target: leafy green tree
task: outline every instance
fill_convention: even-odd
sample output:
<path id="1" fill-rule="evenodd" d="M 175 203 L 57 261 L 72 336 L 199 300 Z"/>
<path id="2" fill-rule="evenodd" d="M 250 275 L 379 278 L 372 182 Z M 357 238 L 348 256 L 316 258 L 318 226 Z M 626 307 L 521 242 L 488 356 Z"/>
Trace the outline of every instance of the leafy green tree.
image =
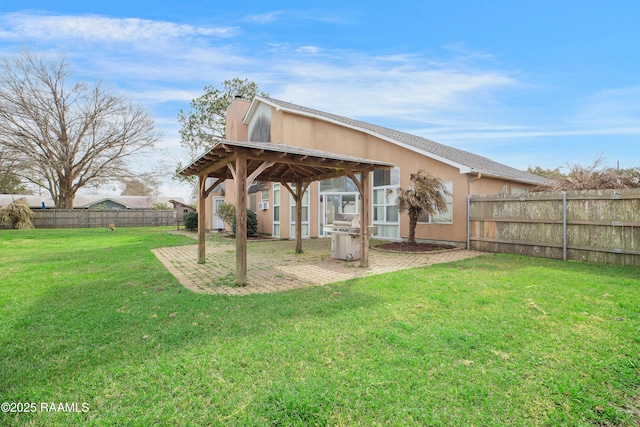
<path id="1" fill-rule="evenodd" d="M 538 176 L 544 177 L 552 180 L 565 178 L 566 176 L 560 172 L 560 168 L 550 169 L 541 168 L 539 165 L 534 167 L 530 166 L 527 168 L 527 172 L 534 174 Z"/>
<path id="2" fill-rule="evenodd" d="M 148 172 L 137 177 L 127 177 L 120 180 L 124 185 L 124 188 L 120 195 L 127 196 L 152 196 L 154 197 L 158 195 L 158 190 L 160 183 L 158 179 Z"/>
<path id="3" fill-rule="evenodd" d="M 190 102 L 190 109 L 186 111 L 180 110 L 178 120 L 181 126 L 180 132 L 181 140 L 181 145 L 187 149 L 191 160 L 200 155 L 213 145 L 214 141 L 224 139 L 226 135 L 225 131 L 226 125 L 226 111 L 237 96 L 247 100 L 252 100 L 256 95 L 269 96 L 265 92 L 260 92 L 257 84 L 247 79 L 233 78 L 235 79 L 223 81 L 221 89 L 211 86 L 204 87 L 204 94 Z M 194 186 L 196 177 L 183 177 L 176 174 L 176 179 L 189 182 Z M 176 173 L 185 168 L 183 162 L 177 162 Z"/>
<path id="4" fill-rule="evenodd" d="M 32 194 L 32 192 L 27 188 L 19 177 L 19 176 L 10 170 L 6 169 L 0 169 L 0 194 Z"/>
<path id="5" fill-rule="evenodd" d="M 151 204 L 151 209 L 158 210 L 171 210 L 173 209 L 171 205 L 170 205 L 166 203 L 156 202 Z"/>
<path id="6" fill-rule="evenodd" d="M 400 212 L 407 212 L 410 220 L 409 225 L 409 233 L 408 244 L 415 244 L 415 231 L 418 219 L 422 213 L 432 215 L 447 212 L 446 195 L 449 194 L 446 187 L 440 179 L 435 177 L 424 170 L 421 170 L 416 173 L 412 173 L 411 178 L 412 186 L 408 189 L 397 188 L 397 203 Z"/>

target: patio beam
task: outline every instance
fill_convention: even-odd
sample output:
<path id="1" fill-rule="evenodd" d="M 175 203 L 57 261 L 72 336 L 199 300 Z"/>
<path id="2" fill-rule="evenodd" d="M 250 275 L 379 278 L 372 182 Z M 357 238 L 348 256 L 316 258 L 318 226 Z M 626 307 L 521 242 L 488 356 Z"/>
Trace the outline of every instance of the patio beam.
<path id="1" fill-rule="evenodd" d="M 238 156 L 235 163 L 236 203 L 236 284 L 243 287 L 246 283 L 247 271 L 247 159 L 241 156 Z"/>
<path id="2" fill-rule="evenodd" d="M 287 182 L 281 180 L 281 185 L 286 188 L 293 198 L 296 204 L 296 222 L 295 226 L 296 242 L 296 248 L 295 253 L 299 254 L 302 253 L 302 201 L 305 193 L 309 187 L 309 183 L 306 183 L 300 180 L 296 181 L 295 190 L 290 187 Z"/>
<path id="3" fill-rule="evenodd" d="M 226 180 L 226 177 L 222 177 L 217 179 L 214 184 L 213 184 L 208 188 L 204 191 L 203 196 L 206 199 L 214 188 L 218 186 L 218 185 Z"/>
<path id="4" fill-rule="evenodd" d="M 360 174 L 361 179 L 360 180 L 361 196 L 360 201 L 361 204 L 360 209 L 360 238 L 361 250 L 360 267 L 369 267 L 369 236 L 370 210 L 371 206 L 370 201 L 372 191 L 370 173 L 369 171 L 365 171 Z"/>
<path id="5" fill-rule="evenodd" d="M 296 237 L 296 247 L 295 254 L 302 254 L 302 200 L 304 192 L 306 189 L 306 187 L 303 188 L 302 181 L 299 179 L 296 183 L 296 225 L 295 229 Z"/>
<path id="6" fill-rule="evenodd" d="M 233 153 L 219 160 L 207 167 L 200 171 L 200 174 L 208 175 L 213 172 L 217 171 L 221 169 L 235 161 L 238 155 L 237 153 Z"/>
<path id="7" fill-rule="evenodd" d="M 264 161 L 259 167 L 255 169 L 247 179 L 247 188 L 251 186 L 255 180 L 261 173 L 275 164 L 275 162 L 268 162 Z"/>
<path id="8" fill-rule="evenodd" d="M 207 174 L 200 174 L 198 177 L 198 206 L 197 210 L 198 214 L 198 263 L 201 264 L 205 263 L 206 251 L 205 245 L 206 235 L 206 184 Z"/>

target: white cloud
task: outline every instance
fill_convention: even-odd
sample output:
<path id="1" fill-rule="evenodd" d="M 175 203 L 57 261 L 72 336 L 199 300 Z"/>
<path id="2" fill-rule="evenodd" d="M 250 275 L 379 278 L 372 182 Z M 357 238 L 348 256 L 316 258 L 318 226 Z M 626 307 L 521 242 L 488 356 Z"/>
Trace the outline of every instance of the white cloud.
<path id="1" fill-rule="evenodd" d="M 320 52 L 321 50 L 319 47 L 315 46 L 302 46 L 298 48 L 297 47 L 297 51 L 301 53 L 314 54 L 316 54 Z"/>
<path id="2" fill-rule="evenodd" d="M 32 50 L 46 51 L 50 54 L 64 53 L 79 72 L 79 77 L 101 79 L 129 92 L 134 100 L 153 109 L 160 127 L 166 131 L 160 148 L 180 154 L 176 117 L 179 109 L 187 109 L 190 100 L 201 95 L 204 85 L 219 85 L 222 81 L 236 77 L 249 78 L 274 97 L 306 106 L 395 128 L 477 152 L 474 146 L 515 147 L 519 150 L 531 144 L 532 138 L 574 137 L 596 135 L 638 135 L 640 119 L 640 87 L 612 89 L 584 97 L 579 106 L 567 111 L 547 111 L 537 105 L 518 107 L 508 105 L 509 99 L 538 89 L 521 82 L 515 73 L 500 66 L 490 54 L 475 52 L 464 45 L 447 46 L 445 55 L 431 57 L 409 52 L 370 55 L 360 51 L 338 50 L 286 40 L 271 41 L 257 47 L 245 44 L 241 38 L 234 38 L 242 29 L 235 27 L 208 27 L 138 19 L 118 19 L 93 15 L 71 16 L 24 13 L 0 14 L 0 50 L 7 55 L 12 55 L 26 45 Z M 244 22 L 268 23 L 280 19 L 292 19 L 292 12 L 272 12 L 267 14 L 245 18 Z M 315 19 L 310 13 L 303 19 Z"/>
<path id="3" fill-rule="evenodd" d="M 265 24 L 273 22 L 277 20 L 282 16 L 282 12 L 277 11 L 262 14 L 250 15 L 246 16 L 244 20 L 247 22 L 259 23 L 260 24 Z"/>
<path id="4" fill-rule="evenodd" d="M 614 126 L 624 128 L 624 127 L 635 126 L 640 122 L 640 104 L 637 99 L 640 99 L 640 86 L 632 86 L 632 87 L 608 89 L 600 91 L 586 98 L 582 103 L 576 114 L 570 118 L 572 123 L 589 124 L 593 126 Z"/>
<path id="5" fill-rule="evenodd" d="M 415 58 L 375 58 L 345 53 L 343 57 L 333 58 L 314 57 L 312 63 L 308 57 L 286 61 L 278 61 L 274 68 L 280 73 L 288 75 L 286 81 L 274 95 L 285 100 L 353 117 L 383 117 L 396 116 L 408 120 L 430 120 L 424 114 L 436 114 L 439 118 L 453 111 L 467 110 L 473 106 L 492 99 L 492 92 L 514 86 L 517 82 L 510 75 L 498 71 L 472 70 L 461 70 L 424 64 Z"/>
<path id="6" fill-rule="evenodd" d="M 152 41 L 155 45 L 158 40 L 165 40 L 189 37 L 204 37 L 227 38 L 236 35 L 238 28 L 230 27 L 200 27 L 163 21 L 154 21 L 135 18 L 112 18 L 94 15 L 73 16 L 69 15 L 51 15 L 24 13 L 12 13 L 2 16 L 0 33 L 0 37 L 6 39 L 54 39 L 81 39 L 91 41 L 105 41 L 129 43 L 144 41 Z"/>

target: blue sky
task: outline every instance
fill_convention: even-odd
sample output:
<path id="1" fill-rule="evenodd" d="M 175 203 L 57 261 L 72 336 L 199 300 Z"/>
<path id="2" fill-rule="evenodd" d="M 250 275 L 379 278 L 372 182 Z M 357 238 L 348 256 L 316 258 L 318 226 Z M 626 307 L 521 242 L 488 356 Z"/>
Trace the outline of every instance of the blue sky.
<path id="1" fill-rule="evenodd" d="M 218 2 L 208 1 L 55 1 L 4 0 L 0 5 L 0 56 L 12 57 L 22 50 L 64 56 L 73 66 L 79 79 L 107 82 L 152 112 L 164 136 L 159 145 L 160 155 L 154 161 L 173 168 L 172 161 L 186 156 L 180 146 L 176 116 L 180 109 L 188 109 L 189 101 L 203 93 L 203 87 L 241 76 L 257 82 L 262 90 L 279 99 L 409 132 L 473 152 L 523 170 L 532 165 L 553 168 L 575 163 L 587 165 L 603 154 L 608 166 L 640 167 L 640 1 L 509 1 L 323 1 Z M 164 193 L 184 192 L 184 188 L 167 182 L 162 189 Z"/>

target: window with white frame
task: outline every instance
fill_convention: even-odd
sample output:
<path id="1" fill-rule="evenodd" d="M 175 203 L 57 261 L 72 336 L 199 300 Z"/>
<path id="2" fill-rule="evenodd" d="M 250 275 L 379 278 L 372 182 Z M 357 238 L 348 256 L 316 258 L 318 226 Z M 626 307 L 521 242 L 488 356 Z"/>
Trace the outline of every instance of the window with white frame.
<path id="1" fill-rule="evenodd" d="M 281 200 L 280 193 L 281 193 L 280 184 L 274 184 L 273 187 L 273 237 L 280 237 L 280 198 Z"/>
<path id="2" fill-rule="evenodd" d="M 400 171 L 398 167 L 390 170 L 377 170 L 373 172 L 373 195 L 372 199 L 373 215 L 373 223 L 377 229 L 377 237 L 384 238 L 400 238 L 399 213 L 397 203 L 397 192 L 400 182 Z"/>
<path id="3" fill-rule="evenodd" d="M 308 187 L 302 198 L 302 219 L 301 223 L 302 229 L 302 237 L 309 237 L 309 191 Z M 290 209 L 290 237 L 295 239 L 296 223 L 296 204 L 295 200 L 291 194 L 289 195 Z M 292 190 L 296 190 L 295 184 L 289 184 Z"/>
<path id="4" fill-rule="evenodd" d="M 438 213 L 434 215 L 422 214 L 418 219 L 418 223 L 435 224 L 453 224 L 453 181 L 442 181 L 445 187 L 448 194 L 445 194 L 445 198 L 446 202 L 447 210 L 446 212 Z"/>

